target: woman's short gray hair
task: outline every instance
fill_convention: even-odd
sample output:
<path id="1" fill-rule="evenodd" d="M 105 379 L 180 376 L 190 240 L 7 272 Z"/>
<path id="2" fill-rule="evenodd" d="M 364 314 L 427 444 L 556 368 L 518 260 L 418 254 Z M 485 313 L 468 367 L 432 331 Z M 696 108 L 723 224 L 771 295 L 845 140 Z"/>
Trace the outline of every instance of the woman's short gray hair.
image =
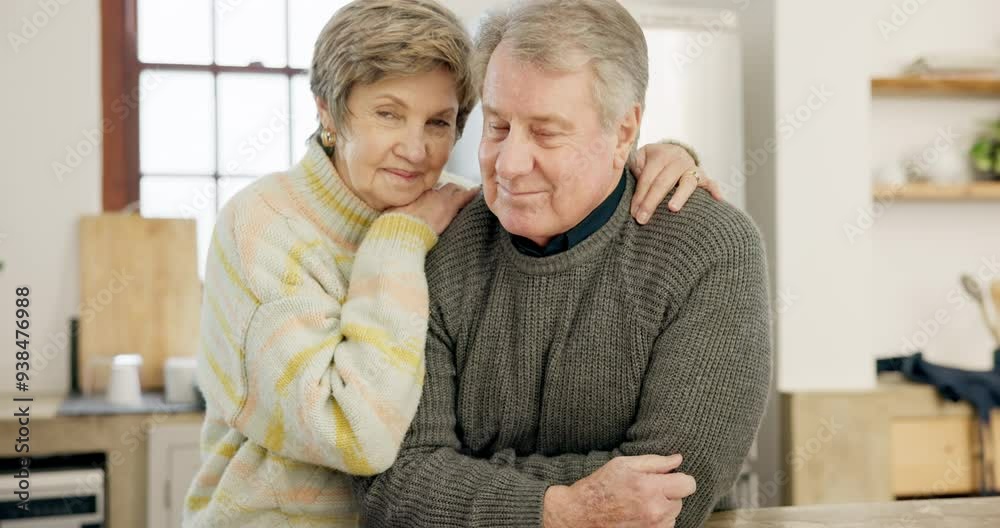
<path id="1" fill-rule="evenodd" d="M 503 10 L 491 12 L 481 22 L 473 53 L 472 68 L 480 91 L 491 56 L 501 42 L 507 42 L 516 58 L 550 71 L 567 72 L 578 71 L 580 54 L 590 64 L 595 76 L 592 90 L 595 103 L 599 106 L 602 123 L 607 129 L 618 121 L 632 105 L 639 104 L 643 109 L 648 81 L 648 52 L 644 33 L 635 19 L 615 0 L 523 0 Z"/>
<path id="2" fill-rule="evenodd" d="M 348 98 L 354 86 L 375 83 L 385 78 L 410 76 L 429 72 L 443 66 L 454 75 L 459 106 L 456 124 L 456 141 L 461 135 L 469 114 L 477 102 L 478 94 L 468 63 L 472 44 L 469 36 L 459 19 L 451 11 L 432 0 L 355 0 L 338 10 L 321 31 L 314 48 L 310 84 L 313 95 L 326 101 L 339 132 L 350 128 Z"/>

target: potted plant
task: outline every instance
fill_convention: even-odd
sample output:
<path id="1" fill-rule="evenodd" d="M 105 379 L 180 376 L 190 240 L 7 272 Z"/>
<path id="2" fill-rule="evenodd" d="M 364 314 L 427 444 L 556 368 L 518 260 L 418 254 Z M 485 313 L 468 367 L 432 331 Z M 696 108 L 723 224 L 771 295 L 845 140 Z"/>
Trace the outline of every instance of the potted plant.
<path id="1" fill-rule="evenodd" d="M 971 148 L 970 155 L 975 169 L 988 179 L 1000 180 L 1000 120 L 996 120 L 989 124 L 987 128 L 977 139 Z"/>

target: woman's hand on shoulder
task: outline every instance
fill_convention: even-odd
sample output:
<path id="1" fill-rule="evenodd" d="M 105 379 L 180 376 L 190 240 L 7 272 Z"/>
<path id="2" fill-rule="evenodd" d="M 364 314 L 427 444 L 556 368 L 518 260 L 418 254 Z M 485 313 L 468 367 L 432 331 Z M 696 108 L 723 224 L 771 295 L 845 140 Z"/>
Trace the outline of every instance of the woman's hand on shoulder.
<path id="1" fill-rule="evenodd" d="M 404 206 L 390 209 L 385 212 L 399 212 L 411 215 L 424 221 L 440 236 L 461 210 L 472 201 L 479 192 L 479 188 L 464 189 L 456 184 L 448 183 L 439 188 L 427 190 L 413 202 Z"/>
<path id="2" fill-rule="evenodd" d="M 656 143 L 645 146 L 638 150 L 637 155 L 628 166 L 637 179 L 637 183 L 631 206 L 631 214 L 641 224 L 646 224 L 659 205 L 676 186 L 676 190 L 668 205 L 669 209 L 674 212 L 679 211 L 698 187 L 708 190 L 716 200 L 724 200 L 719 183 L 707 176 L 689 151 L 675 144 Z"/>

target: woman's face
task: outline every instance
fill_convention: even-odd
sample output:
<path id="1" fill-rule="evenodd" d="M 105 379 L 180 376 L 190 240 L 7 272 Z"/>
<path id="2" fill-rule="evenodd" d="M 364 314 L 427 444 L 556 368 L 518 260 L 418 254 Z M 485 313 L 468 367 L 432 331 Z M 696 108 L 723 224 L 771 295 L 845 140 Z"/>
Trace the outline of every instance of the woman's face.
<path id="1" fill-rule="evenodd" d="M 456 121 L 459 105 L 453 75 L 444 67 L 430 72 L 407 77 L 387 78 L 372 84 L 355 86 L 348 97 L 349 129 L 341 130 L 333 123 L 325 104 L 317 98 L 320 115 L 325 127 L 337 135 L 334 164 L 342 179 L 367 204 L 378 210 L 407 205 L 436 184 L 456 140 Z"/>

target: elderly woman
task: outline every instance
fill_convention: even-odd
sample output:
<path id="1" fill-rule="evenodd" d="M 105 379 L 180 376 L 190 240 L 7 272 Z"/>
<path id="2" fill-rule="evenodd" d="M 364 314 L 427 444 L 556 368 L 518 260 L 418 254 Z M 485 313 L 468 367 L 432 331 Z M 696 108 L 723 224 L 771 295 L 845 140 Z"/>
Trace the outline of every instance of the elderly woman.
<path id="1" fill-rule="evenodd" d="M 359 521 L 348 475 L 374 475 L 391 466 L 418 405 L 422 387 L 429 300 L 424 265 L 426 256 L 455 215 L 477 193 L 452 184 L 437 187 L 443 168 L 478 97 L 467 64 L 472 44 L 457 17 L 430 0 L 355 1 L 337 12 L 321 33 L 315 46 L 311 84 L 322 124 L 301 161 L 287 172 L 265 176 L 235 197 L 222 212 L 215 230 L 207 269 L 198 380 L 208 402 L 202 436 L 202 466 L 189 490 L 183 525 L 193 527 L 355 526 Z M 645 201 L 636 200 L 634 210 L 653 210 L 695 161 L 675 145 L 656 145 L 639 152 L 637 169 L 644 165 Z M 697 183 L 688 177 L 676 197 L 682 202 Z"/>

